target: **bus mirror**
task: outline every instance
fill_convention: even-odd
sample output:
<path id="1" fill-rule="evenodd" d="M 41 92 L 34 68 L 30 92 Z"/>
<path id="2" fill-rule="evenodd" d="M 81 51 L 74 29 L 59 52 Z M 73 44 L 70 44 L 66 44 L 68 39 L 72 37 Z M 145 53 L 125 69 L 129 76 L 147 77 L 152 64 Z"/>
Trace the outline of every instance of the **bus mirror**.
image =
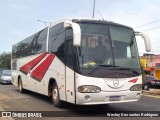
<path id="1" fill-rule="evenodd" d="M 142 36 L 143 40 L 144 38 L 145 48 L 148 53 L 149 52 L 151 51 L 151 45 L 149 37 L 146 33 L 140 32 L 135 32 L 135 35 L 138 36 Z"/>
<path id="2" fill-rule="evenodd" d="M 73 45 L 76 46 L 81 46 L 81 31 L 80 26 L 76 23 L 71 22 L 69 21 L 65 21 L 64 24 L 64 28 L 66 28 L 71 27 L 73 30 Z"/>

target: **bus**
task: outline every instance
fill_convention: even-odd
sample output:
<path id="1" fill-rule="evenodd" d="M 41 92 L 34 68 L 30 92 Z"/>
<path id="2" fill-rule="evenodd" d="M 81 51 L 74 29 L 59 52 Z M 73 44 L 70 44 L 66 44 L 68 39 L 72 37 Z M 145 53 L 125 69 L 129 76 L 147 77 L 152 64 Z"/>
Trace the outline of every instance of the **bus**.
<path id="1" fill-rule="evenodd" d="M 144 40 L 146 51 L 151 51 L 151 45 L 148 35 L 144 33 L 135 31 L 130 27 L 109 21 L 93 19 L 75 18 L 71 19 L 64 19 L 52 23 L 47 27 L 41 30 L 16 44 L 12 48 L 12 59 L 11 63 L 12 75 L 12 81 L 13 85 L 17 86 L 20 92 L 27 90 L 31 91 L 51 97 L 53 104 L 57 107 L 62 107 L 64 102 L 72 103 L 78 105 L 86 105 L 105 104 L 137 101 L 140 99 L 142 87 L 142 71 L 140 65 L 138 49 L 136 41 L 136 36 L 141 36 Z"/>

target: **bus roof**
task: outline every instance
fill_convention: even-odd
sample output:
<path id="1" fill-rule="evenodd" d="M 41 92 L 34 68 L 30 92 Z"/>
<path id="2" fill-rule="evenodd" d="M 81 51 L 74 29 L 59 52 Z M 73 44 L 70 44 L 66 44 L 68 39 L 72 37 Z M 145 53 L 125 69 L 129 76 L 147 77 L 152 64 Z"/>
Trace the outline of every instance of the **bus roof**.
<path id="1" fill-rule="evenodd" d="M 95 23 L 99 23 L 108 24 L 106 23 L 113 25 L 124 27 L 130 28 L 133 29 L 131 27 L 117 23 L 116 23 L 112 21 L 105 20 L 103 19 L 104 20 L 100 19 L 88 18 L 68 18 L 64 19 L 61 19 L 55 22 L 53 22 L 50 24 L 50 28 L 51 27 L 55 25 L 66 21 L 77 22 L 88 22 Z"/>
<path id="2" fill-rule="evenodd" d="M 119 26 L 128 28 L 133 29 L 131 27 L 116 23 L 112 21 L 104 20 L 100 19 L 102 20 L 98 19 L 92 18 L 79 18 L 73 17 L 75 18 L 70 18 L 60 19 L 56 21 L 50 23 L 50 25 L 40 30 L 38 31 L 40 31 L 47 28 L 47 27 L 51 27 L 57 25 L 57 24 L 65 22 L 66 21 L 75 22 L 79 23 L 77 22 L 83 22 L 94 23 L 98 23 L 107 24 Z M 13 46 L 16 45 L 22 41 L 23 41 L 27 38 L 29 37 L 26 37 L 26 38 L 13 45 Z M 31 36 L 37 33 L 36 31 L 36 33 L 29 35 Z"/>

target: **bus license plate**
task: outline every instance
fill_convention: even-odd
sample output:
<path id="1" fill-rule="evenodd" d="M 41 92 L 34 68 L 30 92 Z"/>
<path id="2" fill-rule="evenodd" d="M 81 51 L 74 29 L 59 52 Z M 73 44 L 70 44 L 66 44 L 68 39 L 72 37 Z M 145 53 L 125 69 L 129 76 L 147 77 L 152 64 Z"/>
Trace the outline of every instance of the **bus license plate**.
<path id="1" fill-rule="evenodd" d="M 121 96 L 110 96 L 109 99 L 109 101 L 120 101 L 121 100 Z"/>

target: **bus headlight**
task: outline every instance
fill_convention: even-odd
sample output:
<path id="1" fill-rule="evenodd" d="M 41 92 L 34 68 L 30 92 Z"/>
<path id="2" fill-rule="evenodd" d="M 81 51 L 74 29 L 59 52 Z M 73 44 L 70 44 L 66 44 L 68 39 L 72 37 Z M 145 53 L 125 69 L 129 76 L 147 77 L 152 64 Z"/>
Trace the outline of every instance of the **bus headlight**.
<path id="1" fill-rule="evenodd" d="M 78 88 L 78 92 L 83 93 L 97 93 L 101 91 L 101 89 L 99 87 L 91 85 L 82 85 L 84 86 L 79 86 Z"/>
<path id="2" fill-rule="evenodd" d="M 142 89 L 142 84 L 137 84 L 133 85 L 130 89 L 132 91 L 141 91 Z"/>

